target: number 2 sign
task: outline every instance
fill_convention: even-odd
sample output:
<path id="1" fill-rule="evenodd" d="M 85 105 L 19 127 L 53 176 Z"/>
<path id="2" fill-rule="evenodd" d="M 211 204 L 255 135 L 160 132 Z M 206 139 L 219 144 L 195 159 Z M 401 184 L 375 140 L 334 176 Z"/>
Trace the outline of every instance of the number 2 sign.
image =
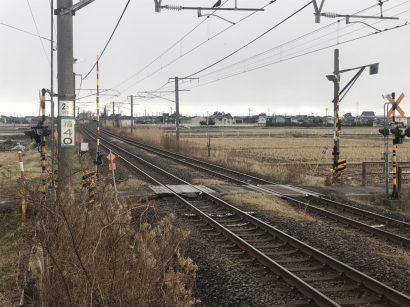
<path id="1" fill-rule="evenodd" d="M 74 105 L 73 101 L 60 101 L 59 104 L 59 116 L 64 116 L 73 117 L 74 115 Z"/>

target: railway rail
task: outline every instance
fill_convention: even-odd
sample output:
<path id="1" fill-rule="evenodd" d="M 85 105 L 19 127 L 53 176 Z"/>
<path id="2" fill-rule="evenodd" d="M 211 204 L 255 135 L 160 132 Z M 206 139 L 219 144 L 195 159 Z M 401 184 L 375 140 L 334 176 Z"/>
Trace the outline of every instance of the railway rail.
<path id="1" fill-rule="evenodd" d="M 114 137 L 128 144 L 177 162 L 214 175 L 234 183 L 246 186 L 253 190 L 274 195 L 286 200 L 291 204 L 310 212 L 355 228 L 369 234 L 395 243 L 406 248 L 410 248 L 410 223 L 388 217 L 344 203 L 338 202 L 330 199 L 321 194 L 311 191 L 288 185 L 284 185 L 251 175 L 187 156 L 142 143 L 129 138 L 106 131 L 103 133 L 110 137 Z M 297 197 L 289 196 L 274 187 L 279 187 L 292 190 L 302 191 L 305 195 Z"/>
<path id="2" fill-rule="evenodd" d="M 386 285 L 341 262 L 269 225 L 249 214 L 210 194 L 202 191 L 199 197 L 193 200 L 188 200 L 174 192 L 170 191 L 177 200 L 189 210 L 190 214 L 186 214 L 192 219 L 199 219 L 203 222 L 202 231 L 217 231 L 218 241 L 224 243 L 224 247 L 229 249 L 235 254 L 245 254 L 249 257 L 249 261 L 257 261 L 291 285 L 307 298 L 306 304 L 312 303 L 322 306 L 370 305 L 375 306 L 410 306 L 410 297 L 393 289 Z M 101 142 L 102 147 L 113 152 L 131 168 L 144 175 L 150 181 L 165 188 L 164 184 L 140 168 L 141 164 L 152 167 L 157 172 L 163 173 L 186 185 L 190 184 L 165 170 L 139 157 L 128 150 L 102 137 Z M 86 136 L 93 138 L 93 134 L 88 131 L 83 131 Z M 132 161 L 138 161 L 138 165 Z"/>

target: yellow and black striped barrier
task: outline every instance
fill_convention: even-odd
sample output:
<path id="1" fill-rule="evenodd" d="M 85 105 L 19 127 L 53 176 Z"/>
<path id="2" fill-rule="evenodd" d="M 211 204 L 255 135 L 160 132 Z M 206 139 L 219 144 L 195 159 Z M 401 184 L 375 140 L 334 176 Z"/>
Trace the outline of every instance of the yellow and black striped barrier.
<path id="1" fill-rule="evenodd" d="M 346 169 L 347 165 L 347 161 L 344 159 L 339 159 L 337 162 L 334 170 L 335 174 L 341 175 Z"/>

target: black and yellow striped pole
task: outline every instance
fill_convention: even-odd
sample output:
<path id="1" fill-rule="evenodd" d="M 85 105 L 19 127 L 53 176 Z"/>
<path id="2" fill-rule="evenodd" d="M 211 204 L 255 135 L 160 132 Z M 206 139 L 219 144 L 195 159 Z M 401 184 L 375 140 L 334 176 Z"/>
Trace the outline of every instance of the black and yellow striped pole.
<path id="1" fill-rule="evenodd" d="M 399 198 L 398 187 L 397 177 L 398 173 L 397 152 L 397 146 L 398 140 L 395 135 L 393 139 L 392 161 L 392 182 L 393 188 L 391 196 L 392 199 L 397 199 Z M 394 91 L 391 95 L 392 100 L 392 112 L 393 110 L 392 119 L 392 127 L 393 129 L 397 129 L 397 125 L 395 115 L 395 113 L 397 106 L 395 99 L 395 94 Z"/>
<path id="2" fill-rule="evenodd" d="M 46 128 L 44 125 L 46 118 L 46 114 L 45 105 L 46 99 L 45 97 L 46 93 L 46 89 L 43 88 L 41 91 L 40 102 L 40 107 L 41 121 L 39 126 L 41 133 L 40 157 L 41 163 L 41 183 L 39 189 L 39 191 L 43 193 L 44 195 L 47 191 L 48 187 L 47 188 L 48 182 L 47 166 L 46 147 Z"/>

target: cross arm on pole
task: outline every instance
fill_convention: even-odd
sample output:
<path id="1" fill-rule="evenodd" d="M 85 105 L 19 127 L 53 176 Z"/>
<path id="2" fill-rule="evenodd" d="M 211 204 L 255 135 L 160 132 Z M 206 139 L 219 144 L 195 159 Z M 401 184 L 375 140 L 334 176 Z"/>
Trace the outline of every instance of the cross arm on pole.
<path id="1" fill-rule="evenodd" d="M 96 0 L 83 0 L 69 7 L 65 8 L 56 9 L 55 11 L 55 15 L 63 16 L 69 14 L 75 15 L 76 11 L 80 10 L 81 9 L 91 3 L 95 1 Z"/>

